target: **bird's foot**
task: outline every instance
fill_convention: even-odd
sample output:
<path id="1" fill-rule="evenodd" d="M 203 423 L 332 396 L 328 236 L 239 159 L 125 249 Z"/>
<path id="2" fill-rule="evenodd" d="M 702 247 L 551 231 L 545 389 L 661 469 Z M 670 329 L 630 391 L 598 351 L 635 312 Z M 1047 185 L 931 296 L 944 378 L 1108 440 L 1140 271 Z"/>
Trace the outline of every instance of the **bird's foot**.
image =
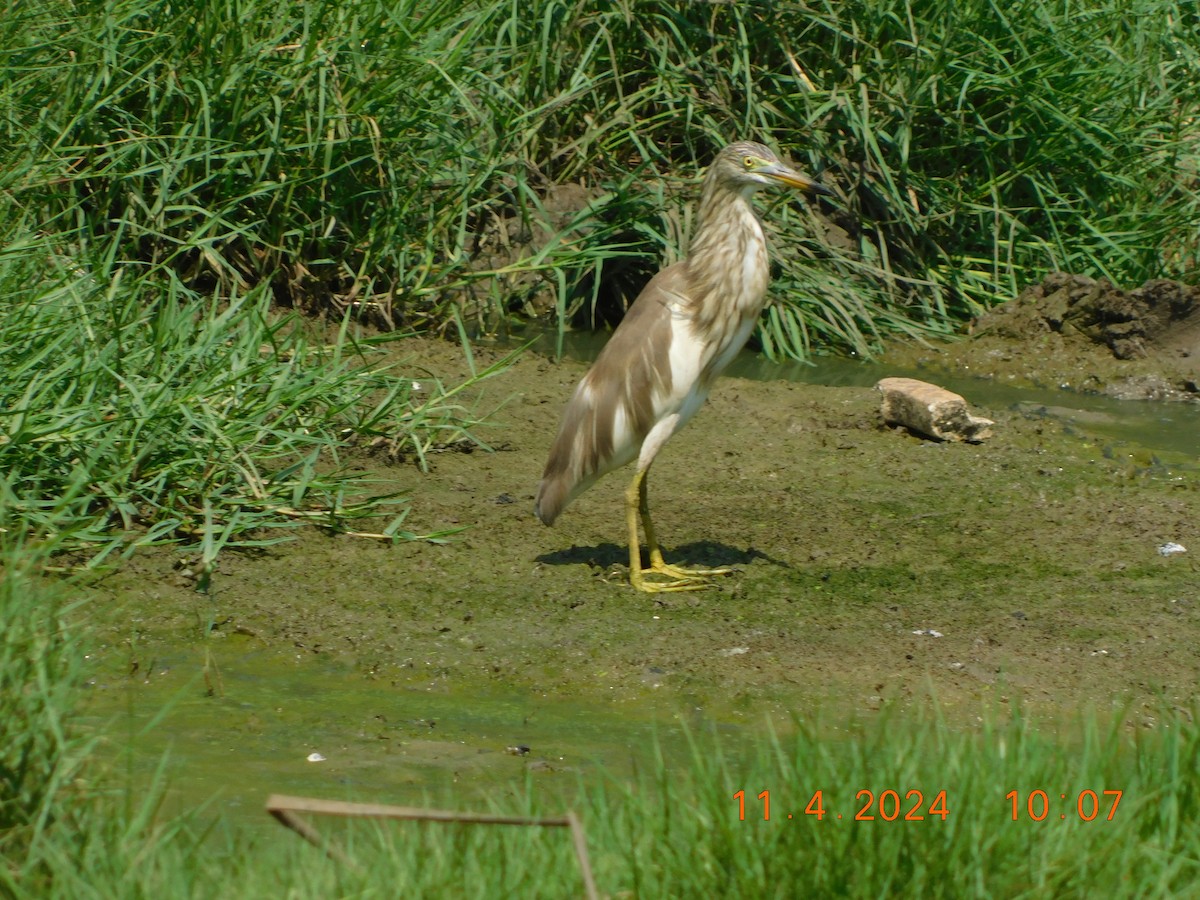
<path id="1" fill-rule="evenodd" d="M 684 568 L 668 564 L 660 557 L 651 556 L 651 564 L 648 568 L 632 572 L 630 580 L 633 587 L 646 592 L 674 592 L 704 590 L 711 586 L 707 579 L 729 574 L 733 571 L 730 567 L 708 568 Z M 673 580 L 667 581 L 651 581 L 646 579 L 645 575 L 660 575 Z"/>
<path id="2" fill-rule="evenodd" d="M 655 564 L 653 560 L 649 571 L 676 579 L 691 580 L 709 578 L 727 575 L 733 572 L 732 567 L 698 568 L 687 568 L 675 566 L 659 560 Z"/>
<path id="3" fill-rule="evenodd" d="M 683 578 L 671 581 L 653 581 L 646 579 L 645 574 L 655 574 L 656 570 L 648 569 L 644 571 L 636 571 L 631 573 L 630 580 L 631 585 L 637 590 L 649 593 L 678 592 L 703 590 L 709 587 L 709 583 L 695 578 Z"/>

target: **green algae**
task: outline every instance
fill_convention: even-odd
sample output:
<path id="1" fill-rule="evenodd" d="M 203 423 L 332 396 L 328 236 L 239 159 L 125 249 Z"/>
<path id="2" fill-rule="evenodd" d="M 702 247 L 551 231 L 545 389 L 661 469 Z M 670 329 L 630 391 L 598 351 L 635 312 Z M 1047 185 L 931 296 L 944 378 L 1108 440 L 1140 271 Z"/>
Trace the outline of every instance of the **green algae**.
<path id="1" fill-rule="evenodd" d="M 734 565 L 738 571 L 707 592 L 649 598 L 624 584 L 623 475 L 610 476 L 578 500 L 551 530 L 531 516 L 533 490 L 563 402 L 583 366 L 528 356 L 503 377 L 497 453 L 434 453 L 430 473 L 364 455 L 357 464 L 417 498 L 410 521 L 417 530 L 467 529 L 447 545 L 395 545 L 302 529 L 292 543 L 221 556 L 203 594 L 175 548 L 143 552 L 91 584 L 93 722 L 112 722 L 111 759 L 146 774 L 169 747 L 169 775 L 182 803 L 217 795 L 231 808 L 257 812 L 270 791 L 407 802 L 452 788 L 460 798 L 534 776 L 556 791 L 583 773 L 633 766 L 658 734 L 678 742 L 680 726 L 724 728 L 750 739 L 764 724 L 819 714 L 836 723 L 890 708 L 938 711 L 969 728 L 982 708 L 1020 699 L 1032 715 L 1051 721 L 1083 709 L 1118 710 L 1136 725 L 1141 709 L 1188 701 L 1200 674 L 1194 651 L 1200 632 L 1196 553 L 1200 553 L 1200 481 L 1194 453 L 1156 447 L 1151 430 L 1140 444 L 979 392 L 970 402 L 998 424 L 994 439 L 977 446 L 936 444 L 887 428 L 878 419 L 878 395 L 868 387 L 725 379 L 706 410 L 659 456 L 650 495 L 669 560 Z M 411 346 L 435 371 L 455 365 L 454 349 L 423 342 Z M 1172 540 L 1189 551 L 1162 557 L 1157 548 Z"/>

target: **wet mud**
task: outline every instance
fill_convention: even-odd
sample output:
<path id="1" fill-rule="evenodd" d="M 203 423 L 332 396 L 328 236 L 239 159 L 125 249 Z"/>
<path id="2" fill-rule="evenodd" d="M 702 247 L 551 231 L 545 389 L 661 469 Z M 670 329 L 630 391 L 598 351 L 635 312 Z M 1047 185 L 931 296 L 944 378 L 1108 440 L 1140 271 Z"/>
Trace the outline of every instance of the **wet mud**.
<path id="1" fill-rule="evenodd" d="M 967 393 L 973 411 L 996 421 L 993 438 L 980 444 L 940 444 L 885 426 L 873 388 L 725 378 L 699 416 L 661 452 L 650 479 L 651 504 L 669 562 L 735 567 L 708 591 L 649 596 L 628 587 L 622 496 L 629 472 L 607 476 L 547 529 L 533 517 L 533 496 L 563 405 L 587 364 L 527 354 L 473 399 L 478 410 L 494 410 L 478 435 L 497 449 L 433 453 L 429 472 L 360 450 L 350 464 L 413 501 L 405 528 L 418 532 L 463 528 L 445 544 L 381 542 L 302 528 L 286 544 L 222 554 L 205 593 L 197 591 L 187 552 L 173 547 L 141 552 L 88 586 L 94 716 L 136 709 L 142 725 L 169 699 L 188 715 L 165 719 L 145 747 L 175 746 L 182 759 L 207 745 L 219 773 L 250 746 L 305 771 L 305 754 L 331 748 L 395 773 L 400 761 L 442 765 L 454 781 L 485 757 L 503 770 L 568 769 L 604 741 L 628 747 L 634 723 L 669 721 L 756 726 L 765 718 L 871 716 L 885 707 L 929 708 L 970 726 L 982 711 L 1016 704 L 1052 720 L 1085 708 L 1124 715 L 1133 727 L 1152 727 L 1162 704 L 1187 705 L 1200 678 L 1200 469 L 1196 452 L 1160 450 L 1149 433 L 1145 442 L 1114 439 L 1039 405 L 1000 403 Z M 1030 373 L 1029 344 L 1000 331 L 989 337 L 936 351 L 949 370 L 977 372 L 1001 345 Z M 397 347 L 398 360 L 451 381 L 467 369 L 460 350 L 442 341 L 414 340 Z M 483 366 L 506 351 L 481 345 L 474 352 Z M 593 731 L 572 729 L 569 709 L 594 725 Z M 932 366 L 909 357 L 896 374 Z M 1171 542 L 1188 549 L 1162 555 Z"/>

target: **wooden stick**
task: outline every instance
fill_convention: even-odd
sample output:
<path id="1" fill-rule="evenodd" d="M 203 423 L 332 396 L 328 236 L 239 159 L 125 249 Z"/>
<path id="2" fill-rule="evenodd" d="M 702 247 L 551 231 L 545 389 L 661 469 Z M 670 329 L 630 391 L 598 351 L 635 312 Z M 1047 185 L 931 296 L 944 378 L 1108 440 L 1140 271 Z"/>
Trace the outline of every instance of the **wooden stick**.
<path id="1" fill-rule="evenodd" d="M 323 840 L 318 832 L 306 822 L 296 816 L 287 808 L 272 808 L 271 801 L 277 798 L 273 797 L 268 800 L 267 811 L 281 823 L 294 831 L 311 844 L 325 852 L 330 858 L 353 869 L 357 868 L 341 851 L 331 844 Z"/>
<path id="2" fill-rule="evenodd" d="M 431 821 L 476 824 L 565 827 L 570 829 L 575 853 L 579 862 L 588 900 L 599 900 L 590 864 L 585 833 L 581 820 L 571 811 L 560 817 L 509 816 L 337 801 L 272 794 L 266 801 L 266 809 L 274 818 L 337 861 L 352 867 L 353 863 L 332 845 L 322 839 L 318 832 L 293 813 L 308 813 L 341 817 Z"/>
<path id="3" fill-rule="evenodd" d="M 566 814 L 573 838 L 576 854 L 580 864 L 587 900 L 598 900 L 598 894 L 591 868 L 588 853 L 586 838 L 582 823 L 573 811 L 569 810 Z"/>

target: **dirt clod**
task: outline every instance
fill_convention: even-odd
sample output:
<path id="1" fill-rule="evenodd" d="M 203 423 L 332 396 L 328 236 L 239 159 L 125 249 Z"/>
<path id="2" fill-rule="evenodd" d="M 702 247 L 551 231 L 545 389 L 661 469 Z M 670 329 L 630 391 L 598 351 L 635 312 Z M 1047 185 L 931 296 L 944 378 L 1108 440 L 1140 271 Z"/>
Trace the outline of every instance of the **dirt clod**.
<path id="1" fill-rule="evenodd" d="M 1009 301 L 976 319 L 969 340 L 934 346 L 900 346 L 890 349 L 885 358 L 896 364 L 925 365 L 1018 383 L 1057 386 L 1073 390 L 1102 393 L 1122 399 L 1200 400 L 1200 287 L 1167 280 L 1153 280 L 1127 291 L 1105 280 L 1055 272 Z"/>
<path id="2" fill-rule="evenodd" d="M 1190 362 L 1192 366 L 1200 367 L 1200 288 L 1166 280 L 1151 281 L 1131 291 L 1124 291 L 1107 281 L 1062 273 L 1055 273 L 1046 277 L 1042 283 L 1028 288 L 1014 301 L 1002 305 L 978 319 L 976 333 L 982 335 L 992 331 L 1015 340 L 1024 340 L 1048 330 L 1071 336 L 1079 333 L 1090 342 L 1108 347 L 1114 357 L 1121 360 L 1144 359 L 1163 353 Z"/>

